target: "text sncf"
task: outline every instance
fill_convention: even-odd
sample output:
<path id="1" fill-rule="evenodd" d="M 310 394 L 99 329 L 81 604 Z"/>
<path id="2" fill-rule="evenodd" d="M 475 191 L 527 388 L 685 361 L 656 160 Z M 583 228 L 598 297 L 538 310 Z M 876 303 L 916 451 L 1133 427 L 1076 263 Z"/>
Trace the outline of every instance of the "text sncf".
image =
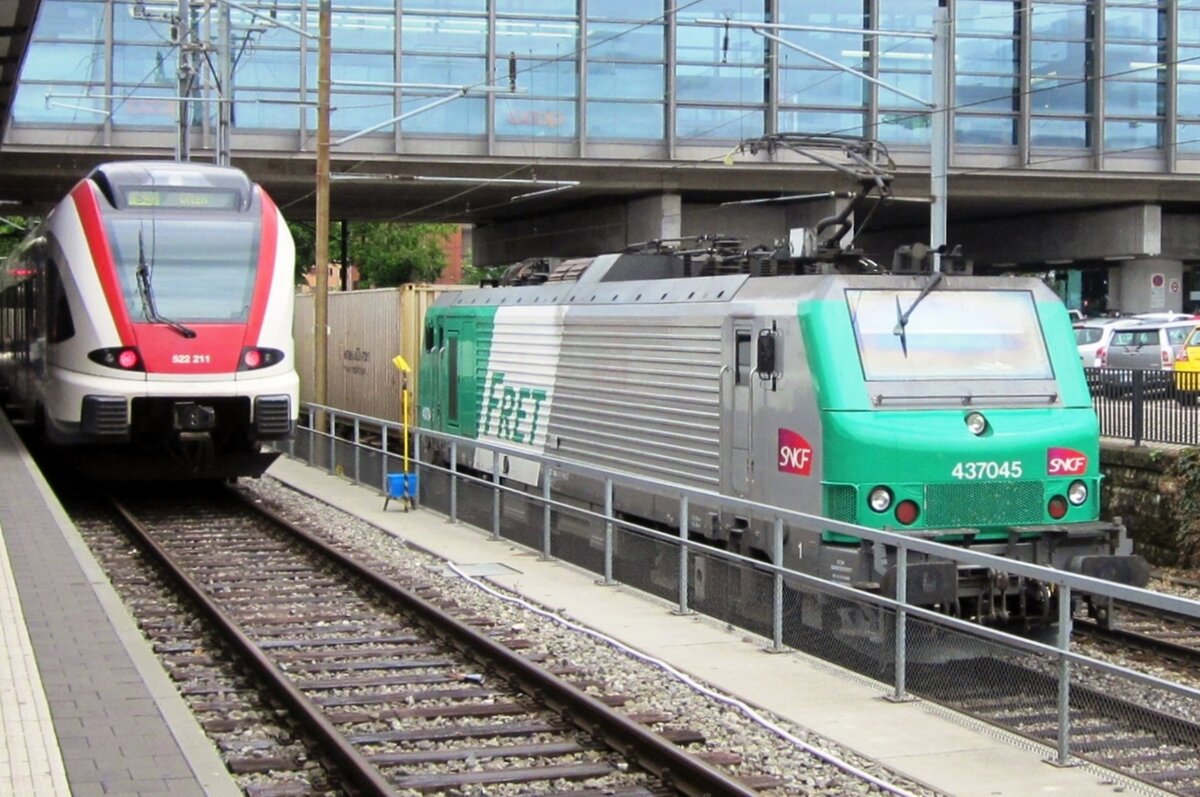
<path id="1" fill-rule="evenodd" d="M 813 458 L 813 449 L 806 439 L 801 435 L 791 430 L 785 429 L 778 429 L 778 469 L 782 472 L 806 476 L 810 476 Z"/>
<path id="2" fill-rule="evenodd" d="M 1072 449 L 1055 447 L 1048 449 L 1047 458 L 1047 473 L 1051 476 L 1071 476 L 1084 475 L 1088 468 L 1088 457 L 1081 452 Z"/>

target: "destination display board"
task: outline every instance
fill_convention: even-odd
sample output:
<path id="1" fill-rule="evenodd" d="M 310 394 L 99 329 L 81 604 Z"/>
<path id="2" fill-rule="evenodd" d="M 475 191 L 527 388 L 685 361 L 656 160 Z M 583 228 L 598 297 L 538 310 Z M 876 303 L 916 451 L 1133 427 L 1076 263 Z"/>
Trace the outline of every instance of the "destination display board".
<path id="1" fill-rule="evenodd" d="M 128 208 L 191 209 L 232 210 L 239 207 L 239 193 L 235 191 L 215 190 L 206 190 L 166 187 L 140 187 L 126 190 L 126 202 Z"/>

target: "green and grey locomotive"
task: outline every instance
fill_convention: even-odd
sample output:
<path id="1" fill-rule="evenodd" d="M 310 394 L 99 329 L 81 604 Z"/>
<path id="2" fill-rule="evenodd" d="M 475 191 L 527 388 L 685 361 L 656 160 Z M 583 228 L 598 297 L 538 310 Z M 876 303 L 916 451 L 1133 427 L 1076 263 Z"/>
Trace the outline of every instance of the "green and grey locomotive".
<path id="1" fill-rule="evenodd" d="M 418 401 L 421 427 L 867 526 L 970 546 L 975 550 L 1141 585 L 1149 574 L 1143 560 L 1132 554 L 1123 526 L 1101 520 L 1098 425 L 1064 308 L 1057 296 L 1038 279 L 935 274 L 755 276 L 751 273 L 706 273 L 690 258 L 661 249 L 568 261 L 541 284 L 486 288 L 443 295 L 426 317 Z M 887 592 L 895 560 L 854 538 L 827 530 L 788 527 L 781 565 L 828 580 Z M 1029 585 L 997 583 L 996 575 L 960 569 L 952 562 L 923 560 L 910 565 L 909 600 L 969 616 L 1027 605 Z M 717 511 L 690 513 L 690 537 L 761 560 L 773 560 L 770 523 Z M 650 526 L 676 528 L 677 502 L 641 490 L 616 490 L 613 507 L 622 516 Z M 539 494 L 546 474 L 535 459 L 503 458 L 503 482 Z M 552 480 L 556 499 L 600 511 L 604 500 L 599 484 Z M 459 468 L 490 474 L 493 459 L 460 442 Z M 428 439 L 426 454 L 445 464 L 449 447 Z"/>

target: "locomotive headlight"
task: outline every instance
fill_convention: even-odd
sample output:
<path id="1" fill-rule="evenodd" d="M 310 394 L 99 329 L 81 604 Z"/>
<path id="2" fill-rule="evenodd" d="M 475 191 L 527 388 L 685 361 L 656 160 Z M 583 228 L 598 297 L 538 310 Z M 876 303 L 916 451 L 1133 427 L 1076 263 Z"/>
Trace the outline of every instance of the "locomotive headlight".
<path id="1" fill-rule="evenodd" d="M 884 512 L 891 506 L 893 496 L 891 492 L 888 488 L 880 486 L 871 490 L 868 497 L 869 505 L 874 512 Z"/>
<path id="2" fill-rule="evenodd" d="M 1067 496 L 1070 503 L 1075 506 L 1081 506 L 1087 501 L 1089 493 L 1087 486 L 1083 481 L 1075 480 L 1069 486 Z"/>
<path id="3" fill-rule="evenodd" d="M 966 415 L 965 420 L 967 427 L 974 435 L 978 436 L 983 434 L 987 431 L 988 425 L 986 418 L 980 412 L 971 412 Z"/>

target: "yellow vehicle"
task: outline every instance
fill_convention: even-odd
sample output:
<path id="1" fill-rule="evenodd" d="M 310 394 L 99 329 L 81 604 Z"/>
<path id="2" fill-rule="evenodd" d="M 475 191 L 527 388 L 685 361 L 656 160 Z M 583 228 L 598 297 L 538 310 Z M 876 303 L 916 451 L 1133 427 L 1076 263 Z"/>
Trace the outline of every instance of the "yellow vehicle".
<path id="1" fill-rule="evenodd" d="M 1183 345 L 1177 352 L 1174 368 L 1174 375 L 1177 401 L 1181 404 L 1189 404 L 1194 405 L 1200 397 L 1200 326 L 1196 326 L 1188 336 Z"/>

